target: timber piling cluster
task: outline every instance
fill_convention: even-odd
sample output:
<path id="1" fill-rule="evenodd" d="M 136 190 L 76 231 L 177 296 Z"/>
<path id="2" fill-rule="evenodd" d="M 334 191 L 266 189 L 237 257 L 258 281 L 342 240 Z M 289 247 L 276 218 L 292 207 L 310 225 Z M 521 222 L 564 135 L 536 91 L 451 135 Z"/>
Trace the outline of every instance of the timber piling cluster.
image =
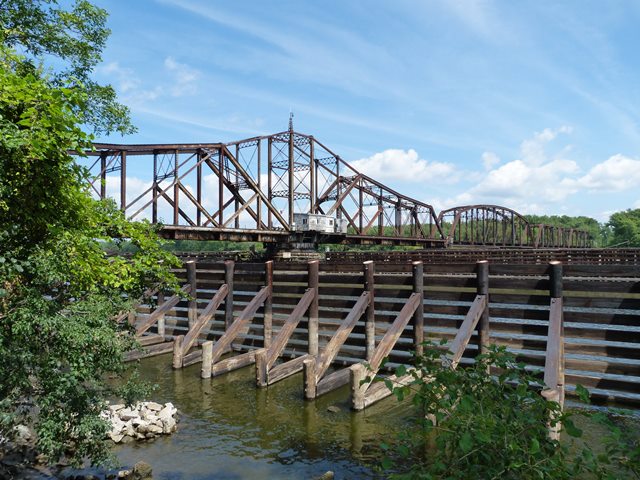
<path id="1" fill-rule="evenodd" d="M 388 358 L 390 366 L 411 364 L 410 351 L 422 352 L 422 341 L 446 339 L 449 354 L 445 359 L 452 369 L 471 361 L 491 343 L 505 345 L 524 362 L 540 370 L 544 397 L 563 403 L 566 389 L 570 393 L 578 383 L 590 388 L 597 399 L 640 404 L 640 270 L 633 266 L 563 265 L 559 261 L 543 265 L 508 265 L 479 261 L 474 264 L 425 265 L 421 262 L 341 264 L 314 261 L 306 263 L 249 263 L 190 261 L 177 274 L 184 279 L 183 293 L 166 298 L 159 291 L 156 306 L 139 305 L 135 322 L 143 351 L 134 355 L 141 356 L 172 352 L 175 369 L 200 363 L 203 380 L 254 364 L 257 388 L 264 388 L 301 371 L 301 395 L 310 400 L 350 383 L 351 406 L 358 411 L 391 394 L 384 384 L 363 381 L 382 371 L 383 359 Z M 397 383 L 410 382 L 410 373 L 402 378 L 389 377 Z"/>

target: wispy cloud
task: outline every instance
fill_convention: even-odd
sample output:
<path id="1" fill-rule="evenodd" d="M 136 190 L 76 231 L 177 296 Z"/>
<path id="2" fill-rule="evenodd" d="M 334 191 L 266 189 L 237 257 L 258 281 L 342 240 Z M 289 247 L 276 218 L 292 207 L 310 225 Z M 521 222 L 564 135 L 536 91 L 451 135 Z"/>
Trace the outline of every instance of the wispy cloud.
<path id="1" fill-rule="evenodd" d="M 203 118 L 196 114 L 183 114 L 168 110 L 139 106 L 134 110 L 138 113 L 152 116 L 158 118 L 193 126 L 206 130 L 228 133 L 242 137 L 248 137 L 258 135 L 264 135 L 268 133 L 261 128 L 262 122 L 259 118 L 249 118 L 228 116 L 221 120 L 215 121 L 208 118 Z M 224 139 L 216 138 L 212 141 L 231 141 L 231 139 Z"/>
<path id="2" fill-rule="evenodd" d="M 179 97 L 186 95 L 193 95 L 198 92 L 197 81 L 201 74 L 197 69 L 193 68 L 186 64 L 178 62 L 172 57 L 170 56 L 164 59 L 164 67 L 171 73 L 174 78 L 174 83 L 171 85 L 170 90 L 172 96 Z"/>
<path id="3" fill-rule="evenodd" d="M 505 25 L 498 21 L 494 13 L 492 2 L 485 0 L 450 0 L 442 3 L 442 5 L 455 15 L 461 22 L 478 35 L 485 38 L 493 38 L 500 35 L 504 30 Z"/>
<path id="4" fill-rule="evenodd" d="M 294 79 L 339 88 L 356 95 L 373 96 L 382 92 L 392 94 L 401 92 L 392 83 L 383 81 L 377 73 L 381 65 L 390 68 L 397 62 L 392 54 L 358 37 L 352 33 L 323 23 L 297 19 L 288 20 L 285 13 L 279 16 L 277 25 L 258 20 L 253 16 L 233 14 L 217 5 L 204 4 L 182 0 L 161 0 L 169 4 L 257 40 L 252 48 L 246 49 L 243 58 L 225 57 L 225 66 L 234 65 L 238 68 L 262 71 L 265 75 L 290 80 Z"/>

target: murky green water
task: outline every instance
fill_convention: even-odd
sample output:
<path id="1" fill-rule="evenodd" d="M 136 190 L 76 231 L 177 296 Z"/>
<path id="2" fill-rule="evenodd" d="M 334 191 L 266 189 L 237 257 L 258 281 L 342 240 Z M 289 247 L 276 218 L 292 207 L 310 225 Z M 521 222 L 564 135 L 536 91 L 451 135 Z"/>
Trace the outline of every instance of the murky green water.
<path id="1" fill-rule="evenodd" d="M 386 437 L 393 436 L 397 426 L 405 421 L 406 409 L 390 398 L 362 412 L 355 413 L 349 410 L 348 386 L 310 403 L 302 398 L 302 373 L 264 389 L 255 388 L 254 369 L 250 367 L 209 380 L 200 380 L 200 365 L 176 371 L 171 368 L 171 357 L 167 355 L 143 360 L 141 364 L 142 377 L 159 385 L 153 396 L 155 401 L 175 403 L 180 413 L 180 424 L 177 433 L 147 443 L 116 446 L 116 454 L 123 465 L 131 465 L 142 459 L 152 465 L 155 479 L 310 479 L 331 470 L 335 472 L 337 479 L 379 478 L 373 467 L 377 460 L 377 445 Z M 335 413 L 327 409 L 335 405 L 341 410 Z"/>
<path id="2" fill-rule="evenodd" d="M 382 441 L 393 439 L 397 433 L 410 419 L 409 404 L 400 405 L 392 396 L 358 413 L 350 411 L 348 385 L 311 403 L 302 399 L 302 373 L 264 389 L 256 389 L 254 369 L 250 367 L 209 380 L 200 379 L 200 364 L 181 370 L 172 370 L 170 354 L 140 361 L 142 378 L 159 386 L 152 399 L 159 402 L 172 402 L 179 410 L 180 420 L 178 431 L 172 435 L 160 437 L 153 441 L 116 446 L 115 452 L 121 464 L 126 467 L 143 459 L 153 467 L 154 479 L 234 479 L 312 479 L 332 470 L 336 479 L 359 479 L 384 478 L 375 468 L 380 454 L 378 446 Z M 607 432 L 600 426 L 579 417 L 574 420 L 586 435 L 577 443 L 587 442 L 597 451 L 601 451 L 600 441 Z M 638 416 L 629 417 L 624 428 L 631 428 L 640 435 Z M 328 407 L 339 407 L 337 412 L 330 411 Z"/>

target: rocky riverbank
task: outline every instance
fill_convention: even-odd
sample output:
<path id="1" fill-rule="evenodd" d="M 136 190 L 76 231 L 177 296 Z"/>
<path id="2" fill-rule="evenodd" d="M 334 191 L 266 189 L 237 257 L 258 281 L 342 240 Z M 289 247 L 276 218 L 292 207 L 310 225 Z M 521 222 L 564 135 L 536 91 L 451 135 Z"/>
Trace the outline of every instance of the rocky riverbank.
<path id="1" fill-rule="evenodd" d="M 108 409 L 102 412 L 102 416 L 111 423 L 112 427 L 108 435 L 114 443 L 125 443 L 137 440 L 149 440 L 161 435 L 172 434 L 177 428 L 177 410 L 171 402 L 161 404 L 154 402 L 139 402 L 133 406 L 127 407 L 123 404 L 110 405 Z"/>

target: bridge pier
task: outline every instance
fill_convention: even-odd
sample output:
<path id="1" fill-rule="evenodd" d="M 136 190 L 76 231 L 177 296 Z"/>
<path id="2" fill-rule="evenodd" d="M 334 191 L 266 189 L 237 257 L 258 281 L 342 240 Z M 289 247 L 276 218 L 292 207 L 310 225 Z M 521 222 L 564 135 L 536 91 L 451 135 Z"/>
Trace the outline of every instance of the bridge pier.
<path id="1" fill-rule="evenodd" d="M 267 258 L 273 259 L 279 261 L 293 261 L 321 260 L 325 257 L 319 250 L 320 237 L 312 232 L 307 232 L 303 233 L 290 234 L 286 241 L 274 243 L 264 243 L 267 253 Z"/>

